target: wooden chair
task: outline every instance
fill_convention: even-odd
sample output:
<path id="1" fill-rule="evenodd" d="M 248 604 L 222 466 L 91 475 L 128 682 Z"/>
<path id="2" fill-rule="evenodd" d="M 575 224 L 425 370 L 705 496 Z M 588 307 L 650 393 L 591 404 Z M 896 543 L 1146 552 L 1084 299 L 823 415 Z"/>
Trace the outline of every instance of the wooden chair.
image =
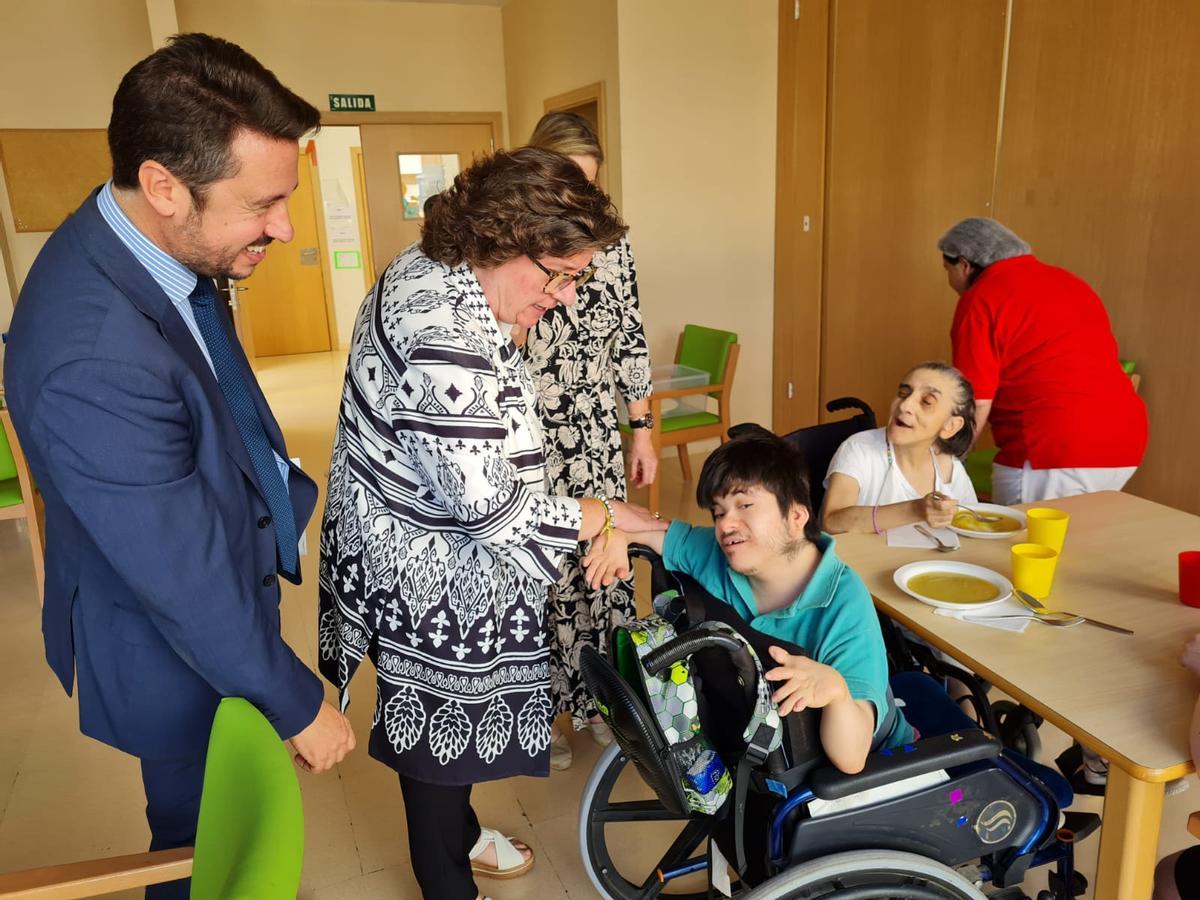
<path id="1" fill-rule="evenodd" d="M 44 547 L 39 520 L 38 504 L 28 465 L 20 448 L 8 409 L 0 409 L 0 505 L 0 519 L 25 520 L 33 562 L 37 594 L 40 605 L 43 599 L 45 577 L 44 562 Z"/>
<path id="2" fill-rule="evenodd" d="M 678 339 L 675 363 L 710 372 L 711 383 L 687 388 L 654 392 L 649 400 L 654 421 L 650 439 L 657 455 L 665 447 L 676 446 L 684 480 L 691 481 L 692 473 L 687 448 L 688 443 L 717 437 L 724 444 L 731 423 L 730 410 L 731 393 L 740 348 L 735 333 L 688 324 Z M 718 401 L 718 413 L 700 412 L 662 418 L 663 403 L 690 397 L 712 397 Z M 658 511 L 661 497 L 660 478 L 656 478 L 649 488 L 649 509 Z"/>
<path id="3" fill-rule="evenodd" d="M 225 697 L 218 708 L 209 744 L 195 847 L 155 851 L 0 874 L 0 897 L 4 900 L 73 900 L 192 877 L 190 896 L 195 900 L 219 900 L 230 897 L 278 900 L 296 897 L 303 861 L 304 823 L 300 791 L 291 756 L 266 718 L 245 699 Z"/>

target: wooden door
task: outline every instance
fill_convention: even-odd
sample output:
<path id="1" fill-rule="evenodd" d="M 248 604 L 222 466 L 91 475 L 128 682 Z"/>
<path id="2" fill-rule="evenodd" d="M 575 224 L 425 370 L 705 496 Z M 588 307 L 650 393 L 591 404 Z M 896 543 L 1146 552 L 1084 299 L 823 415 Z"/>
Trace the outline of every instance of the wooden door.
<path id="1" fill-rule="evenodd" d="M 329 312 L 323 268 L 325 255 L 322 249 L 318 223 L 318 177 L 309 154 L 301 152 L 298 157 L 298 187 L 289 200 L 288 211 L 295 233 L 292 241 L 286 244 L 276 242 L 269 246 L 265 257 L 250 277 L 237 284 L 246 290 L 239 292 L 237 300 L 253 334 L 251 345 L 257 357 L 329 351 L 331 347 Z"/>
<path id="2" fill-rule="evenodd" d="M 900 377 L 913 363 L 950 357 L 949 330 L 957 297 L 948 286 L 935 242 L 946 229 L 964 216 L 989 214 L 1005 42 L 1005 0 L 975 0 L 966 16 L 959 0 L 907 0 L 903 3 L 836 3 L 832 23 L 825 257 L 822 327 L 821 404 L 840 396 L 856 394 L 884 413 Z"/>
<path id="3" fill-rule="evenodd" d="M 359 127 L 366 184 L 372 251 L 377 277 L 396 255 L 419 239 L 423 213 L 422 207 L 429 194 L 449 186 L 454 174 L 493 150 L 492 126 L 488 124 L 369 124 Z"/>

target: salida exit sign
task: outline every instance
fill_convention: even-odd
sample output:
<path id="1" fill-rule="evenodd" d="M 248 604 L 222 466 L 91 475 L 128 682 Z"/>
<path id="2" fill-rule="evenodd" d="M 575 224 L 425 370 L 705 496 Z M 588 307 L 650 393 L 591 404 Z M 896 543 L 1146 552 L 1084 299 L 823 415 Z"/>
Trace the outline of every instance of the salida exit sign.
<path id="1" fill-rule="evenodd" d="M 367 111 L 372 112 L 376 111 L 375 95 L 363 94 L 329 94 L 329 107 L 331 111 L 355 111 L 362 112 Z"/>

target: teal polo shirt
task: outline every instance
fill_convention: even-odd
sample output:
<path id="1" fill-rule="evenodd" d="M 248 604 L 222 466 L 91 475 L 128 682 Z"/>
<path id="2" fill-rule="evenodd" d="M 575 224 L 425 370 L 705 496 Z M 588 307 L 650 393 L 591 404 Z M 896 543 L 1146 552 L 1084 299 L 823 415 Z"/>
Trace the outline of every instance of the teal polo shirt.
<path id="1" fill-rule="evenodd" d="M 824 534 L 816 541 L 822 557 L 806 588 L 790 605 L 760 615 L 748 578 L 730 568 L 712 529 L 675 520 L 664 537 L 663 559 L 667 569 L 688 574 L 711 594 L 734 608 L 754 629 L 805 648 L 816 661 L 832 667 L 842 675 L 853 698 L 869 701 L 875 708 L 877 728 L 886 721 L 890 703 L 888 692 L 888 668 L 882 634 L 870 594 L 861 579 L 836 554 L 834 537 Z M 901 713 L 896 716 L 889 735 L 875 735 L 883 747 L 895 747 L 914 741 L 914 732 Z"/>

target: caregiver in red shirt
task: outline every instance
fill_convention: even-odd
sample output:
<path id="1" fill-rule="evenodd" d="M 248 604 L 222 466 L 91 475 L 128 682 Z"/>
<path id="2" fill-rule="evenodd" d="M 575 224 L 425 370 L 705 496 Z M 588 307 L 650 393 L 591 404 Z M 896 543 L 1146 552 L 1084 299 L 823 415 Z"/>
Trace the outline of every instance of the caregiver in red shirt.
<path id="1" fill-rule="evenodd" d="M 976 437 L 989 421 L 999 450 L 993 469 L 993 501 L 1006 505 L 1052 499 L 1096 491 L 1121 489 L 1141 462 L 1149 433 L 1145 407 L 1120 365 L 1116 343 L 1103 302 L 1085 281 L 1065 270 L 1038 261 L 1028 244 L 994 219 L 968 218 L 955 225 L 938 242 L 950 285 L 960 296 L 952 325 L 953 363 L 972 382 L 976 396 Z"/>

